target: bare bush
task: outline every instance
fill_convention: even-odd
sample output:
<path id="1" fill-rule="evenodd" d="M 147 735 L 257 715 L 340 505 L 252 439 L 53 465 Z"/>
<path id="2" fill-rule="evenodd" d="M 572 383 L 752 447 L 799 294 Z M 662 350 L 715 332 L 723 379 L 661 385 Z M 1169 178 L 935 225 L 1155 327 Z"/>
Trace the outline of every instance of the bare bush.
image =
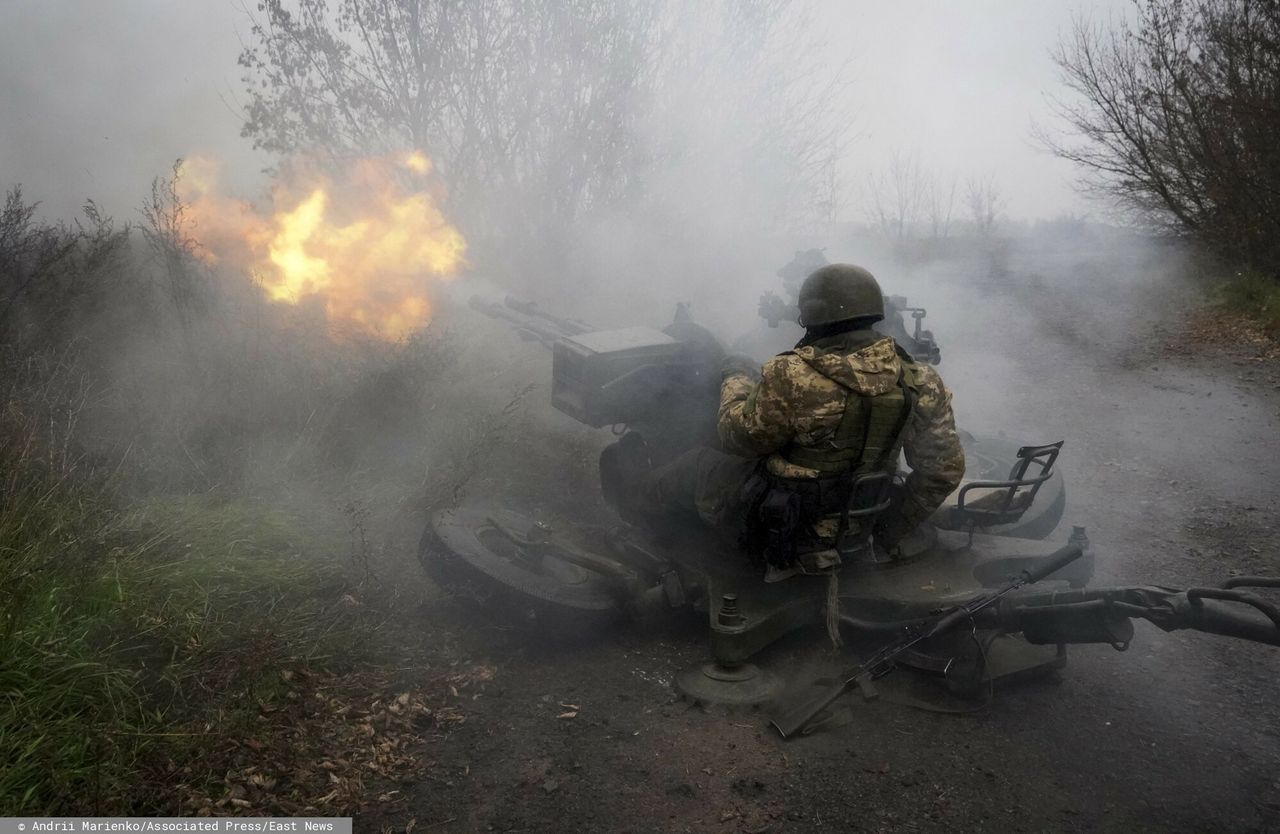
<path id="1" fill-rule="evenodd" d="M 94 323 L 85 320 L 96 310 L 102 309 L 123 275 L 119 269 L 126 247 L 129 227 L 119 228 L 90 200 L 83 209 L 84 217 L 72 226 L 44 224 L 35 219 L 38 204 L 25 202 L 20 186 L 9 190 L 0 217 L 0 344 L 23 353 L 54 349 Z"/>
<path id="2" fill-rule="evenodd" d="M 153 254 L 162 263 L 168 298 L 184 323 L 208 302 L 207 271 L 196 257 L 201 245 L 191 234 L 187 208 L 178 192 L 182 171 L 183 159 L 174 161 L 169 177 L 157 177 L 153 179 L 149 197 L 139 210 L 147 224 L 140 228 Z"/>
<path id="3" fill-rule="evenodd" d="M 1280 96 L 1280 5 L 1270 0 L 1147 0 L 1136 3 L 1136 23 L 1105 27 L 1080 18 L 1054 54 L 1063 80 L 1076 96 L 1059 104 L 1060 113 L 1079 140 L 1062 139 L 1041 130 L 1042 141 L 1057 154 L 1084 169 L 1084 186 L 1116 200 L 1142 225 L 1194 238 L 1222 255 L 1280 277 Z"/>

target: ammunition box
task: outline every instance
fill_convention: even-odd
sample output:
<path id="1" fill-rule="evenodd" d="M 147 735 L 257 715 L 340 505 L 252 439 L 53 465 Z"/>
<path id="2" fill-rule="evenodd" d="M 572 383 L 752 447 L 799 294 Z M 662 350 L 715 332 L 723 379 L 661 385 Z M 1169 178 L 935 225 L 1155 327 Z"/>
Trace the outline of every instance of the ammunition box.
<path id="1" fill-rule="evenodd" d="M 680 364 L 685 350 L 684 344 L 659 331 L 645 327 L 631 327 L 562 337 L 553 345 L 553 376 L 552 403 L 555 408 L 581 422 L 593 427 L 637 422 L 649 416 L 670 383 L 670 369 Z"/>

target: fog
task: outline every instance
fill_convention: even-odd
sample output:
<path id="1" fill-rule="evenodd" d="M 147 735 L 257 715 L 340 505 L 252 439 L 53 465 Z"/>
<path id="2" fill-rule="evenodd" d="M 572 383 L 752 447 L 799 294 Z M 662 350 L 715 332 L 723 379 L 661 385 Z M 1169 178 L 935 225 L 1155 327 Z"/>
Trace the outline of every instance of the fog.
<path id="1" fill-rule="evenodd" d="M 1058 135 L 1053 47 L 1075 16 L 1117 20 L 1130 0 L 913 2 L 745 0 L 594 0 L 332 1 L 302 22 L 246 0 L 0 2 L 0 185 L 13 190 L 0 216 L 0 510 L 0 578 L 3 645 L 34 650 L 13 691 L 114 663 L 135 682 L 115 717 L 51 697 L 68 754 L 57 753 L 38 711 L 0 715 L 0 748 L 18 749 L 37 800 L 58 811 L 364 815 L 386 830 L 734 830 L 826 830 L 845 822 L 887 829 L 1160 830 L 1263 827 L 1279 801 L 1275 715 L 1256 709 L 1274 690 L 1274 658 L 1139 627 L 1146 655 L 1083 645 L 1064 683 L 1001 691 L 981 717 L 854 712 L 858 725 L 781 750 L 758 714 L 728 718 L 672 705 L 672 673 L 706 660 L 706 608 L 743 576 L 702 572 L 719 551 L 666 532 L 655 546 L 601 494 L 601 450 L 668 420 L 639 444 L 649 465 L 713 435 L 723 347 L 763 362 L 801 337 L 798 323 L 769 327 L 757 312 L 763 292 L 788 294 L 778 270 L 804 249 L 871 269 L 887 294 L 926 309 L 974 479 L 1005 478 L 1019 446 L 1064 442 L 1065 516 L 1022 538 L 976 538 L 875 573 L 894 582 L 991 548 L 1047 553 L 1084 525 L 1098 555 L 1097 581 L 1183 586 L 1275 571 L 1274 399 L 1269 374 L 1188 330 L 1187 311 L 1204 308 L 1204 264 L 1187 245 L 1129 228 L 1111 205 L 1081 197 L 1071 168 L 1036 143 L 1035 129 Z M 501 302 L 509 294 L 597 328 L 666 327 L 681 308 L 718 340 L 679 392 L 643 390 L 641 418 L 595 429 L 552 407 L 551 335 L 477 312 L 474 296 Z M 827 644 L 810 636 L 763 649 L 757 659 L 799 673 Z M 102 738 L 137 738 L 158 752 L 101 768 Z M 959 600 L 947 566 L 912 606 Z M 855 588 L 869 567 L 861 564 L 825 586 Z M 1161 791 L 1213 808 L 1158 808 Z M 577 630 L 566 642 L 538 630 L 549 622 Z"/>
<path id="2" fill-rule="evenodd" d="M 241 117 L 237 114 L 239 34 L 248 28 L 243 4 L 237 2 L 171 3 L 158 0 L 118 3 L 87 3 L 59 0 L 49 3 L 6 3 L 0 11 L 0 79 L 0 168 L 8 185 L 23 184 L 31 198 L 42 201 L 45 216 L 64 218 L 74 215 L 86 198 L 98 199 L 111 214 L 131 219 L 151 178 L 163 174 L 176 158 L 205 152 L 234 162 L 228 167 L 244 187 L 262 186 L 257 174 L 267 161 L 239 138 Z"/>
<path id="3" fill-rule="evenodd" d="M 387 361 L 424 369 L 444 358 L 388 360 L 390 345 L 368 354 L 339 345 L 286 347 L 275 371 L 260 371 L 234 396 L 269 397 L 271 375 L 313 378 L 334 361 L 353 387 L 295 395 L 281 441 L 272 430 L 251 444 L 251 471 L 276 474 L 279 460 L 292 460 L 304 436 L 324 447 L 337 436 L 376 436 L 418 475 L 442 467 L 439 450 L 458 449 L 467 408 L 500 408 L 531 378 L 542 387 L 521 406 L 539 426 L 597 446 L 608 440 L 552 412 L 545 398 L 546 355 L 465 308 L 470 293 L 515 293 L 601 326 L 666 325 L 679 301 L 728 345 L 764 327 L 754 313 L 761 292 L 782 290 L 775 272 L 799 248 L 824 247 L 827 258 L 863 263 L 879 275 L 886 291 L 928 308 L 961 425 L 974 431 L 1025 432 L 1032 443 L 1071 435 L 1077 424 L 1063 410 L 1031 397 L 1031 382 L 1067 398 L 1090 396 L 1050 380 L 1066 356 L 1100 367 L 1122 360 L 1153 309 L 1167 309 L 1186 271 L 1179 253 L 1087 221 L 1110 207 L 1084 201 L 1071 187 L 1072 172 L 1032 141 L 1032 126 L 1054 128 L 1055 69 L 1048 53 L 1076 14 L 1107 18 L 1125 13 L 1122 1 L 1035 5 L 993 1 L 966 5 L 816 3 L 758 52 L 741 51 L 752 36 L 719 33 L 714 13 L 673 20 L 662 77 L 625 93 L 617 121 L 634 120 L 641 198 L 587 201 L 561 218 L 549 208 L 560 196 L 555 153 L 512 180 L 514 192 L 456 182 L 455 220 L 469 242 L 468 267 L 450 284 L 434 284 L 438 310 L 426 338 L 449 340 L 447 377 L 449 419 L 434 411 L 388 432 L 358 375 Z M 197 155 L 218 161 L 225 191 L 269 209 L 267 168 L 281 161 L 240 135 L 249 101 L 237 59 L 263 13 L 239 3 L 176 4 L 158 2 L 8 4 L 1 12 L 0 57 L 6 82 L 0 92 L 0 172 L 51 220 L 70 220 L 88 197 L 122 220 L 134 222 L 152 177 L 164 175 L 175 158 Z M 137 409 L 165 398 L 172 422 L 230 445 L 247 405 L 203 391 L 180 397 L 158 382 L 178 376 L 164 340 L 121 336 L 108 364 Z M 817 90 L 833 78 L 840 82 L 821 98 L 824 109 L 850 116 L 838 158 L 830 160 L 831 204 L 821 212 L 795 183 L 790 149 L 813 150 L 785 135 L 785 113 L 757 111 L 790 104 L 787 95 Z M 200 325 L 204 372 L 230 385 L 258 341 L 241 285 L 253 265 L 223 262 L 208 279 L 235 287 L 235 311 Z M 912 160 L 922 188 L 951 193 L 944 229 L 929 228 L 920 206 L 894 236 L 873 224 L 871 184 L 893 161 Z M 966 183 L 983 176 L 995 185 L 997 234 L 977 234 L 964 203 Z M 430 384 L 411 374 L 395 395 L 440 403 Z M 779 95 L 770 75 L 793 70 L 795 88 Z M 796 335 L 785 328 L 765 335 L 779 351 Z M 138 417 L 114 415 L 117 435 Z"/>
<path id="4" fill-rule="evenodd" d="M 150 178 L 164 172 L 175 158 L 203 154 L 225 160 L 234 185 L 247 196 L 266 184 L 258 172 L 271 162 L 241 138 L 242 71 L 235 62 L 251 26 L 254 5 L 234 0 L 186 3 L 145 0 L 109 3 L 50 0 L 5 3 L 0 13 L 0 169 L 7 183 L 21 183 L 49 217 L 69 217 L 90 196 L 118 216 L 131 215 Z M 998 172 L 1012 217 L 1033 218 L 1094 210 L 1071 190 L 1072 171 L 1030 142 L 1031 123 L 1053 121 L 1049 103 L 1057 82 L 1047 51 L 1074 14 L 1119 15 L 1127 8 L 1126 0 L 1085 0 L 1073 3 L 1028 3 L 1017 0 L 987 0 L 965 4 L 907 3 L 817 3 L 813 30 L 827 41 L 825 56 L 830 63 L 849 62 L 851 83 L 844 96 L 855 112 L 855 140 L 842 162 L 851 204 L 868 167 L 881 167 L 894 152 L 916 152 L 926 165 L 961 178 L 976 172 Z M 856 204 L 847 213 L 860 220 Z"/>

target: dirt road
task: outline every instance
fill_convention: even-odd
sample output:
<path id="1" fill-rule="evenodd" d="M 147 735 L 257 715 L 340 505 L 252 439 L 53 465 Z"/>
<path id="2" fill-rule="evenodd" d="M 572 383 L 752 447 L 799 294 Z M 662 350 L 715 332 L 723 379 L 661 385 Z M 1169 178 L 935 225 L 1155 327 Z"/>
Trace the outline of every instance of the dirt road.
<path id="1" fill-rule="evenodd" d="M 357 823 L 370 830 L 416 818 L 415 831 L 449 832 L 1116 831 L 1280 831 L 1280 651 L 1201 635 L 1165 634 L 1141 622 L 1129 652 L 1082 646 L 1057 678 L 1009 688 L 979 713 L 960 716 L 931 714 L 888 703 L 858 704 L 847 726 L 789 743 L 774 737 L 758 713 L 707 712 L 672 697 L 672 673 L 705 657 L 697 620 L 633 627 L 575 648 L 537 649 L 518 636 L 468 622 L 438 596 L 421 606 L 412 625 L 448 655 L 482 661 L 497 670 L 492 682 L 465 703 L 466 723 L 425 741 L 429 767 L 396 814 L 372 813 Z M 1065 524 L 1086 524 L 1100 561 L 1097 582 L 1135 580 L 1174 585 L 1218 581 L 1231 574 L 1280 572 L 1279 481 L 1280 372 L 1225 348 L 1207 355 L 1182 343 L 1175 305 L 1143 306 L 1145 286 L 1117 289 L 1116 308 L 1142 311 L 1118 321 L 1092 321 L 1068 303 L 1077 286 L 1028 304 L 1026 293 L 1012 292 L 1001 304 L 936 319 L 960 423 L 999 426 L 1011 437 L 1033 442 L 1067 439 L 1063 460 L 1070 498 Z M 762 660 L 785 673 L 823 656 L 817 634 L 773 648 Z M 520 485 L 495 476 L 479 488 L 512 489 Z M 1125 327 L 1128 338 L 1093 338 Z"/>

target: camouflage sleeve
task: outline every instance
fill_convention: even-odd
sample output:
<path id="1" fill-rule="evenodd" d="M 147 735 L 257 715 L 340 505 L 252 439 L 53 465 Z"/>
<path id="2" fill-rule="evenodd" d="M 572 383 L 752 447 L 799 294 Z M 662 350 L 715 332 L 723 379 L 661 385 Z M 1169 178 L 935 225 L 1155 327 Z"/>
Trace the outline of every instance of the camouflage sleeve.
<path id="1" fill-rule="evenodd" d="M 960 483 L 965 472 L 965 459 L 955 427 L 951 404 L 952 396 L 935 369 L 921 365 L 916 407 L 904 434 L 903 447 L 906 461 L 912 470 L 906 480 L 906 497 L 899 520 L 904 530 L 912 529 L 934 512 Z"/>
<path id="2" fill-rule="evenodd" d="M 780 449 L 791 441 L 795 433 L 792 423 L 785 361 L 780 356 L 767 363 L 762 369 L 760 381 L 754 384 L 746 374 L 732 374 L 722 382 L 718 422 L 718 431 L 723 450 L 728 453 L 751 457 L 764 456 Z"/>

